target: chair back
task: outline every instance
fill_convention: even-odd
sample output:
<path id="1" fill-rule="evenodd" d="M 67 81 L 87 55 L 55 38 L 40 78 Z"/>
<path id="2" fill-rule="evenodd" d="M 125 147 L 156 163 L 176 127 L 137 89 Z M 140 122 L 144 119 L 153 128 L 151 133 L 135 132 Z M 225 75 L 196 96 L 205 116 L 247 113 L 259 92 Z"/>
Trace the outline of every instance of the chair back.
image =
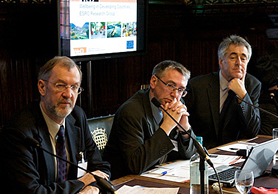
<path id="1" fill-rule="evenodd" d="M 107 115 L 109 116 L 105 116 L 95 117 L 87 119 L 90 131 L 93 139 L 101 153 L 102 153 L 105 147 L 109 137 L 113 122 L 114 118 L 114 115 Z"/>

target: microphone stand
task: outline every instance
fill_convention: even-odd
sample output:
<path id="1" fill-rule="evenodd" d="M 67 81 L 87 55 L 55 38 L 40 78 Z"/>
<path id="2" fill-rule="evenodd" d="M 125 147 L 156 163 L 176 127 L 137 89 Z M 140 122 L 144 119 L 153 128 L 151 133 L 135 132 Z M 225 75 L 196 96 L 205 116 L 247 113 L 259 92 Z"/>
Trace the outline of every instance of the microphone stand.
<path id="1" fill-rule="evenodd" d="M 205 180 L 204 182 L 205 160 L 206 160 L 211 167 L 215 170 L 213 164 L 204 150 L 200 143 L 187 132 L 172 116 L 162 107 L 160 102 L 159 102 L 155 97 L 151 100 L 154 105 L 160 108 L 176 123 L 193 141 L 195 147 L 196 147 L 198 154 L 199 152 L 200 160 L 199 164 L 200 176 L 201 194 L 204 194 L 205 192 Z M 219 185 L 219 186 L 221 190 L 220 183 Z M 221 192 L 222 194 L 222 189 Z"/>
<path id="2" fill-rule="evenodd" d="M 26 141 L 31 145 L 42 150 L 47 153 L 69 164 L 81 169 L 86 172 L 92 175 L 96 180 L 98 184 L 102 187 L 107 189 L 114 194 L 117 194 L 117 192 L 113 185 L 104 179 L 92 173 L 86 169 L 82 167 L 77 165 L 72 162 L 50 152 L 42 147 L 41 146 L 39 142 L 34 139 L 30 137 L 26 137 Z"/>
<path id="3" fill-rule="evenodd" d="M 205 175 L 204 177 L 205 173 L 205 159 L 202 157 L 200 157 L 199 167 L 200 175 L 200 180 L 201 190 L 201 194 L 204 194 L 205 192 Z"/>
<path id="4" fill-rule="evenodd" d="M 237 98 L 243 102 L 251 106 L 260 110 L 261 111 L 271 115 L 277 118 L 278 118 L 278 116 L 262 108 L 258 106 L 256 106 L 244 100 L 240 97 L 237 95 L 236 94 L 236 98 Z"/>

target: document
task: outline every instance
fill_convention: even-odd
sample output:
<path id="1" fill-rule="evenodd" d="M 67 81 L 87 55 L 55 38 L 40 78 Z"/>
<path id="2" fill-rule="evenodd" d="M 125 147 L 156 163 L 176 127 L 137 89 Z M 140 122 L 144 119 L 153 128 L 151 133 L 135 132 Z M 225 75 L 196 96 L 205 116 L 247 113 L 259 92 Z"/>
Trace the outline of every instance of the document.
<path id="1" fill-rule="evenodd" d="M 117 192 L 119 194 L 125 194 L 129 193 L 136 194 L 147 194 L 145 193 L 152 194 L 177 194 L 179 190 L 179 187 L 175 188 L 159 188 L 136 186 L 129 186 L 125 185 L 118 189 Z"/>
<path id="2" fill-rule="evenodd" d="M 246 149 L 250 150 L 252 146 L 256 145 L 256 143 L 251 143 L 239 142 L 241 143 L 237 143 L 226 146 L 219 147 L 218 150 L 233 152 L 237 152 L 240 149 L 245 150 L 243 149 L 247 150 Z"/>
<path id="3" fill-rule="evenodd" d="M 149 177 L 159 179 L 177 182 L 189 182 L 190 180 L 190 160 L 177 160 L 177 161 L 165 163 L 160 165 L 157 165 L 155 168 L 145 172 L 140 175 L 142 176 Z M 214 165 L 216 167 L 225 165 L 228 166 L 235 163 L 244 161 L 241 156 L 220 155 L 214 154 L 213 153 L 213 157 L 210 158 Z M 210 168 L 209 166 L 208 170 L 212 170 L 211 166 Z"/>
<path id="4" fill-rule="evenodd" d="M 153 169 L 141 174 L 141 176 L 143 176 L 160 179 L 165 180 L 167 180 L 177 182 L 185 182 L 189 180 L 190 178 L 190 171 L 189 160 L 176 160 L 178 161 L 165 163 L 157 166 Z"/>

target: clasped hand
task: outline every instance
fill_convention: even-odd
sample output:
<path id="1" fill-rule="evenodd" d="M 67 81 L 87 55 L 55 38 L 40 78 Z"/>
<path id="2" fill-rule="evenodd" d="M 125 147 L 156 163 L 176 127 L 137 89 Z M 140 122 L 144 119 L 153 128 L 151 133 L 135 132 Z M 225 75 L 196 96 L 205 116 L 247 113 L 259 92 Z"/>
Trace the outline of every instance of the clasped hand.
<path id="1" fill-rule="evenodd" d="M 171 103 L 167 103 L 161 106 L 177 121 L 177 122 L 187 130 L 190 128 L 190 123 L 189 125 L 188 118 L 189 114 L 186 107 L 181 101 L 177 101 L 175 98 Z M 172 129 L 177 125 L 170 117 L 167 113 L 163 112 L 163 122 L 160 127 L 165 131 L 167 135 L 169 135 Z M 180 129 L 181 131 L 183 130 L 181 129 Z"/>
<path id="2" fill-rule="evenodd" d="M 86 173 L 84 176 L 77 180 L 83 181 L 82 182 L 86 185 L 83 188 L 78 194 L 98 194 L 99 192 L 99 188 L 92 186 L 88 185 L 91 183 L 96 181 L 94 177 L 90 173 Z M 109 175 L 99 170 L 95 171 L 93 171 L 92 174 L 96 175 L 106 180 L 110 179 L 109 178 Z"/>
<path id="3" fill-rule="evenodd" d="M 228 85 L 228 89 L 234 91 L 239 97 L 243 99 L 245 96 L 247 92 L 245 86 L 245 81 L 244 83 L 245 77 L 244 75 L 241 79 L 237 78 L 232 79 L 229 83 Z M 239 101 L 240 103 L 240 100 Z"/>

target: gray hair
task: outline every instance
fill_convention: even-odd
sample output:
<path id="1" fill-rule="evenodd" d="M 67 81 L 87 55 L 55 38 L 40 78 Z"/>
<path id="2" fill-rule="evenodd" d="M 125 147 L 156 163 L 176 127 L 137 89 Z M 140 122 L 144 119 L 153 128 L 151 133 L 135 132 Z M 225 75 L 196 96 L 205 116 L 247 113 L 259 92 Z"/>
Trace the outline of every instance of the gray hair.
<path id="1" fill-rule="evenodd" d="M 250 44 L 243 38 L 239 36 L 235 35 L 231 35 L 223 40 L 220 44 L 218 48 L 218 58 L 220 59 L 224 59 L 224 57 L 227 52 L 227 50 L 231 44 L 238 46 L 245 46 L 247 48 L 248 52 L 247 60 L 249 61 L 251 57 L 252 53 L 252 48 Z"/>
<path id="2" fill-rule="evenodd" d="M 190 78 L 190 71 L 181 64 L 175 61 L 170 60 L 166 60 L 159 63 L 155 66 L 153 70 L 152 75 L 156 75 L 161 78 L 168 69 L 172 69 L 176 70 L 182 74 L 187 80 Z"/>
<path id="3" fill-rule="evenodd" d="M 43 80 L 48 80 L 51 75 L 51 71 L 59 62 L 59 65 L 63 67 L 68 68 L 68 70 L 75 67 L 77 68 L 80 74 L 80 82 L 82 79 L 82 73 L 80 69 L 73 60 L 65 56 L 57 56 L 49 60 L 46 64 L 41 67 L 38 76 L 38 80 L 42 79 Z"/>

